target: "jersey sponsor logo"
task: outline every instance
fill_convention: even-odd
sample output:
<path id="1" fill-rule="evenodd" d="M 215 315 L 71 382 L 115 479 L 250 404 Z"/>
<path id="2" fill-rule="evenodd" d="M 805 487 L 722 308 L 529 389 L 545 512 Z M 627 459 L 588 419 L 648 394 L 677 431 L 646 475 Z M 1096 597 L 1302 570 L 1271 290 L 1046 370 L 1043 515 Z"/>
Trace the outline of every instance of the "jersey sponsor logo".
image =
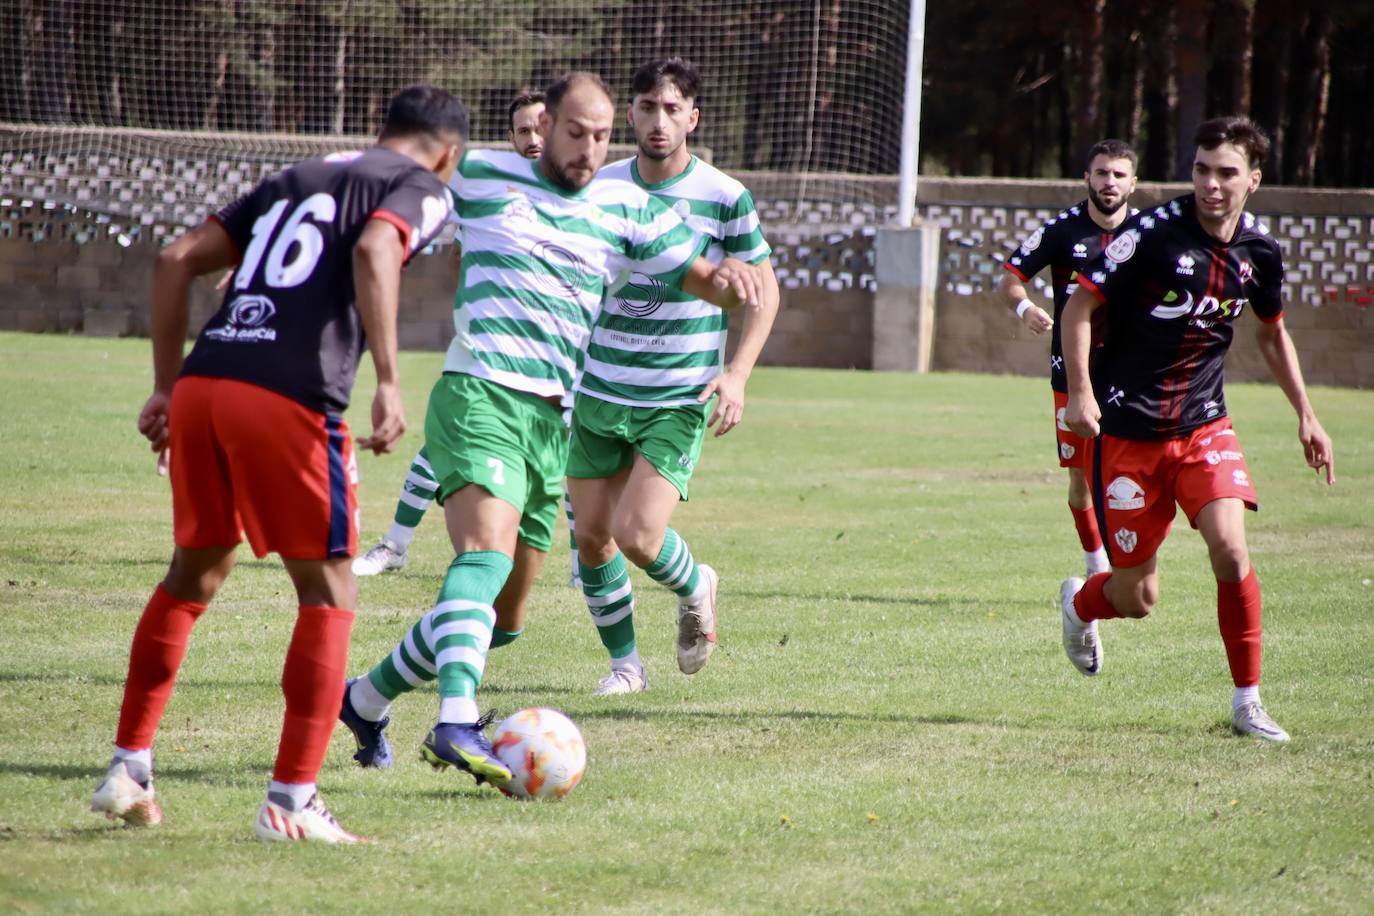
<path id="1" fill-rule="evenodd" d="M 1073 245 L 1072 254 L 1074 258 L 1086 258 L 1088 255 L 1087 245 L 1080 243 Z"/>
<path id="2" fill-rule="evenodd" d="M 1107 401 L 1110 405 L 1118 407 L 1122 406 L 1122 402 L 1125 394 L 1124 390 L 1109 384 Z"/>
<path id="3" fill-rule="evenodd" d="M 1022 244 L 1022 248 L 1023 252 L 1028 253 L 1035 251 L 1040 245 L 1043 239 L 1043 226 L 1035 230 L 1030 236 L 1026 238 Z"/>
<path id="4" fill-rule="evenodd" d="M 1072 445 L 1068 443 L 1060 443 L 1059 450 L 1061 459 L 1065 460 L 1069 460 L 1073 458 L 1076 452 L 1076 448 Z"/>
<path id="5" fill-rule="evenodd" d="M 1251 485 L 1246 470 L 1237 468 L 1233 470 L 1232 475 L 1233 483 L 1238 486 L 1247 487 Z"/>
<path id="6" fill-rule="evenodd" d="M 1140 485 L 1131 478 L 1124 476 L 1119 476 L 1110 482 L 1106 489 L 1108 508 L 1119 510 L 1130 510 L 1142 508 L 1144 504 L 1144 492 Z"/>
<path id="7" fill-rule="evenodd" d="M 1170 291 L 1164 297 L 1163 302 L 1151 310 L 1151 316 L 1159 319 L 1171 320 L 1179 318 L 1231 320 L 1239 316 L 1244 307 L 1248 302 L 1248 298 L 1222 299 L 1210 295 L 1204 296 L 1195 302 L 1190 290 L 1185 290 L 1184 302 L 1178 302 L 1178 292 Z M 1209 321 L 1203 326 L 1211 326 Z"/>
<path id="8" fill-rule="evenodd" d="M 1119 264 L 1128 260 L 1134 255 L 1137 245 L 1137 233 L 1133 230 L 1124 233 L 1116 238 L 1105 250 L 1106 257 L 1112 264 Z"/>
<path id="9" fill-rule="evenodd" d="M 1178 258 L 1177 262 L 1176 273 L 1180 275 L 1189 276 L 1193 275 L 1196 262 L 1194 258 L 1190 255 L 1185 253 Z"/>
<path id="10" fill-rule="evenodd" d="M 261 295 L 240 295 L 230 302 L 225 326 L 217 328 L 207 328 L 204 333 L 207 338 L 221 341 L 242 342 L 276 341 L 277 330 L 265 326 L 276 314 L 275 304 L 268 297 Z"/>
<path id="11" fill-rule="evenodd" d="M 617 292 L 617 302 L 622 312 L 633 317 L 642 318 L 654 313 L 661 307 L 665 299 L 666 285 L 654 277 L 634 271 Z"/>
<path id="12" fill-rule="evenodd" d="M 1210 419 L 1220 415 L 1220 404 L 1216 401 L 1208 401 L 1203 404 L 1204 417 Z"/>
<path id="13" fill-rule="evenodd" d="M 1118 529 L 1114 535 L 1114 540 L 1123 552 L 1128 554 L 1133 552 L 1138 542 L 1138 537 L 1136 532 L 1126 529 Z"/>
<path id="14" fill-rule="evenodd" d="M 531 247 L 531 257 L 546 266 L 547 272 L 542 271 L 533 274 L 534 279 L 539 285 L 552 294 L 575 298 L 584 285 L 587 269 L 581 257 L 574 252 L 552 242 L 541 240 L 535 242 Z"/>

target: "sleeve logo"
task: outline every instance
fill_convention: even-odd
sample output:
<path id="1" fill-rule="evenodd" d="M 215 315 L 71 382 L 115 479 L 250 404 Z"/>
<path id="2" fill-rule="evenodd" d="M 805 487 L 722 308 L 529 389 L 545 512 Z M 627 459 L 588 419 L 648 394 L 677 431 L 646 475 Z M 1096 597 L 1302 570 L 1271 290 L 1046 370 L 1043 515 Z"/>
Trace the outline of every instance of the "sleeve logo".
<path id="1" fill-rule="evenodd" d="M 1027 253 L 1035 251 L 1040 245 L 1043 239 L 1044 228 L 1040 227 L 1035 230 L 1030 236 L 1025 239 L 1022 245 L 1023 251 Z"/>

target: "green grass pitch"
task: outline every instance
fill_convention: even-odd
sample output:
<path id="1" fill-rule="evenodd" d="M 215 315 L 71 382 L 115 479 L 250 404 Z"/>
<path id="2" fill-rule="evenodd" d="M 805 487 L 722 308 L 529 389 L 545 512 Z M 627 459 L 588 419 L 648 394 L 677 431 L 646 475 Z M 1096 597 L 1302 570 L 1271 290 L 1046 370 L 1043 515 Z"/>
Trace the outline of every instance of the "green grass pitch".
<path id="1" fill-rule="evenodd" d="M 1105 673 L 1092 681 L 1076 674 L 1060 651 L 1057 583 L 1082 565 L 1054 455 L 1048 386 L 1040 379 L 942 374 L 928 376 L 764 369 L 755 374 L 742 427 L 707 444 L 693 494 L 674 522 L 698 555 L 722 572 L 721 643 L 709 667 L 690 680 L 675 670 L 673 598 L 636 573 L 638 632 L 653 687 L 640 697 L 591 698 L 606 661 L 579 595 L 567 587 L 567 548 L 560 537 L 533 595 L 526 635 L 490 656 L 481 702 L 507 711 L 540 704 L 564 709 L 584 730 L 591 758 L 583 784 L 562 803 L 518 803 L 418 761 L 417 748 L 437 709 L 432 690 L 401 699 L 391 729 L 398 764 L 387 773 L 356 770 L 348 735 L 336 735 L 319 783 L 342 823 L 374 841 L 358 848 L 267 846 L 252 839 L 251 821 L 269 776 L 282 709 L 278 680 L 295 606 L 277 559 L 242 561 L 196 632 L 155 749 L 165 824 L 151 831 L 120 829 L 86 810 L 109 754 L 132 629 L 171 552 L 169 493 L 133 423 L 152 382 L 147 341 L 0 335 L 0 910 L 8 912 L 426 912 L 440 909 L 510 913 L 1370 912 L 1374 889 L 1374 393 L 1318 388 L 1312 398 L 1336 445 L 1338 484 L 1327 490 L 1303 464 L 1292 411 L 1275 386 L 1232 385 L 1229 404 L 1263 505 L 1247 522 L 1265 597 L 1265 703 L 1295 739 L 1278 748 L 1228 735 L 1230 689 L 1203 544 L 1180 517 L 1162 553 L 1162 600 L 1150 620 L 1104 623 Z M 438 517 L 424 521 L 405 571 L 362 583 L 350 669 L 364 671 L 429 607 L 450 554 Z M 383 533 L 419 432 L 409 433 L 396 455 L 360 457 L 365 544 Z M 439 354 L 404 354 L 402 364 L 410 428 L 418 430 Z M 365 360 L 356 394 L 354 433 L 364 432 L 372 380 Z"/>

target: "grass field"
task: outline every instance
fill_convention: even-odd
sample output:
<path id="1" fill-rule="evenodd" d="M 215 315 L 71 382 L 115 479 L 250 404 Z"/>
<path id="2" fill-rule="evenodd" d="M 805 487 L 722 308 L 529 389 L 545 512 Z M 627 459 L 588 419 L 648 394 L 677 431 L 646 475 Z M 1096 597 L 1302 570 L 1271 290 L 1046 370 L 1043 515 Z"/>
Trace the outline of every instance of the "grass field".
<path id="1" fill-rule="evenodd" d="M 653 687 L 644 696 L 591 698 L 606 661 L 579 595 L 569 588 L 561 538 L 537 587 L 525 637 L 491 654 L 481 700 L 502 709 L 555 705 L 581 724 L 591 753 L 585 782 L 562 803 L 521 804 L 420 764 L 415 751 L 436 710 L 432 691 L 401 699 L 390 731 L 399 762 L 386 773 L 356 770 L 347 735 L 336 735 L 319 783 L 340 821 L 374 841 L 355 848 L 265 846 L 252 839 L 251 821 L 269 775 L 282 710 L 278 679 L 295 607 L 278 561 L 244 559 L 197 630 L 157 744 L 158 787 L 167 820 L 154 831 L 121 830 L 86 810 L 110 751 L 132 629 L 170 554 L 170 499 L 132 422 L 151 382 L 147 342 L 0 334 L 0 623 L 0 912 L 431 912 L 790 913 L 947 911 L 1126 912 L 1371 912 L 1374 899 L 1374 393 L 1318 388 L 1313 399 L 1336 445 L 1338 486 L 1326 490 L 1303 465 L 1292 411 L 1274 386 L 1233 385 L 1229 402 L 1263 506 L 1248 530 L 1265 597 L 1265 703 L 1295 739 L 1278 748 L 1228 735 L 1230 683 L 1216 624 L 1214 589 L 1201 541 L 1180 518 L 1162 554 L 1162 601 L 1151 619 L 1104 624 L 1105 673 L 1090 681 L 1072 671 L 1059 646 L 1058 580 L 1082 567 L 1047 420 L 1048 386 L 1026 378 L 761 370 L 753 381 L 745 424 L 711 443 L 676 526 L 723 578 L 721 647 L 703 673 L 686 679 L 673 662 L 673 599 L 638 575 L 638 633 Z M 450 552 L 438 518 L 426 519 L 404 572 L 363 583 L 350 668 L 368 668 L 431 603 Z M 365 542 L 381 534 L 419 435 L 410 434 L 397 455 L 361 458 Z M 411 426 L 418 429 L 439 354 L 407 354 L 402 360 Z M 358 385 L 359 427 L 372 391 L 366 363 Z"/>

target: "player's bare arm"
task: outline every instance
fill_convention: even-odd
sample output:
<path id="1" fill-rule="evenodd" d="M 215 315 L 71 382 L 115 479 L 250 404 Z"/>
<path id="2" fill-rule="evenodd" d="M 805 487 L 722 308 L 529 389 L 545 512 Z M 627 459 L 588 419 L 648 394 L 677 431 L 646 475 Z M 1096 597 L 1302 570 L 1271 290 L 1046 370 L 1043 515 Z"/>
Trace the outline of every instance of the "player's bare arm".
<path id="1" fill-rule="evenodd" d="M 705 257 L 697 257 L 683 278 L 681 287 L 684 292 L 727 310 L 733 309 L 743 305 L 753 309 L 758 308 L 763 294 L 763 281 L 758 268 L 738 259 L 727 257 L 718 265 L 713 266 Z"/>
<path id="2" fill-rule="evenodd" d="M 1070 297 L 1063 310 L 1061 330 L 1068 388 L 1068 401 L 1065 413 L 1065 422 L 1073 432 L 1086 438 L 1093 438 L 1098 435 L 1101 412 L 1092 389 L 1088 368 L 1091 343 L 1091 316 L 1099 306 L 1098 300 L 1083 287 L 1078 287 Z"/>
<path id="3" fill-rule="evenodd" d="M 745 396 L 745 387 L 774 323 L 780 302 L 780 292 L 770 260 L 766 259 L 758 266 L 763 282 L 763 291 L 758 307 L 744 310 L 744 321 L 734 358 L 721 374 L 706 385 L 698 399 L 698 403 L 704 403 L 715 394 L 719 398 L 706 425 L 715 427 L 715 437 L 722 436 L 742 420 Z"/>
<path id="4" fill-rule="evenodd" d="M 1011 310 L 1020 312 L 1020 320 L 1027 329 L 1037 336 L 1042 335 L 1053 327 L 1054 322 L 1050 314 L 1031 300 L 1029 292 L 1020 278 L 1006 270 L 999 283 L 1000 290 L 1007 299 Z M 1024 309 L 1019 308 L 1022 302 L 1028 303 Z"/>
<path id="5" fill-rule="evenodd" d="M 1324 469 L 1327 485 L 1334 484 L 1335 478 L 1332 441 L 1317 418 L 1308 398 L 1296 350 L 1281 318 L 1273 322 L 1259 323 L 1256 334 L 1259 348 L 1275 380 L 1294 408 L 1299 420 L 1299 435 L 1308 465 L 1320 474 Z"/>
<path id="6" fill-rule="evenodd" d="M 138 420 L 139 431 L 149 440 L 153 451 L 162 452 L 167 444 L 167 414 L 172 388 L 179 374 L 183 362 L 187 333 L 189 288 L 197 276 L 235 265 L 238 261 L 238 252 L 233 242 L 220 224 L 211 219 L 182 236 L 161 251 L 154 265 L 151 316 L 151 330 L 154 370 L 154 389 L 141 411 Z"/>
<path id="7" fill-rule="evenodd" d="M 376 218 L 368 221 L 353 251 L 353 267 L 357 309 L 363 325 L 377 376 L 377 385 L 372 406 L 372 435 L 358 439 L 358 445 L 379 454 L 391 451 L 406 429 L 399 387 L 396 322 L 399 303 L 400 273 L 405 255 L 404 242 L 391 223 Z"/>

